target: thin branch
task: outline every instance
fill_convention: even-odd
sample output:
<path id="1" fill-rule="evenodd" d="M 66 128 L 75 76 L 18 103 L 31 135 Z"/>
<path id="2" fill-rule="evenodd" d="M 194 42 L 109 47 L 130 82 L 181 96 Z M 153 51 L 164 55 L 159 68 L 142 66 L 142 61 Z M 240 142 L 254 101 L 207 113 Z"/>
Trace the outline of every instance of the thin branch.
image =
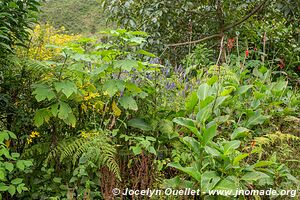
<path id="1" fill-rule="evenodd" d="M 223 31 L 224 32 L 229 30 L 243 23 L 244 22 L 260 10 L 266 2 L 270 1 L 268 0 L 263 0 L 260 4 L 255 7 L 249 14 L 244 17 L 239 21 L 225 27 Z M 222 37 L 223 34 L 222 33 L 218 33 L 218 34 L 211 35 L 197 40 L 185 42 L 180 43 L 176 43 L 167 45 L 169 47 L 179 46 L 193 44 L 199 43 L 204 41 L 207 40 L 218 37 Z"/>
<path id="2" fill-rule="evenodd" d="M 216 65 L 219 66 L 219 64 L 223 50 L 224 46 L 224 35 L 223 35 L 221 40 L 220 49 L 219 55 L 217 60 Z"/>
<path id="3" fill-rule="evenodd" d="M 268 3 L 268 0 L 264 0 L 266 1 L 262 1 L 262 3 L 261 3 L 254 8 L 249 14 L 244 17 L 239 21 L 226 27 L 225 27 L 224 31 L 227 31 L 234 27 L 239 25 L 246 21 L 248 19 L 260 10 L 267 1 Z"/>

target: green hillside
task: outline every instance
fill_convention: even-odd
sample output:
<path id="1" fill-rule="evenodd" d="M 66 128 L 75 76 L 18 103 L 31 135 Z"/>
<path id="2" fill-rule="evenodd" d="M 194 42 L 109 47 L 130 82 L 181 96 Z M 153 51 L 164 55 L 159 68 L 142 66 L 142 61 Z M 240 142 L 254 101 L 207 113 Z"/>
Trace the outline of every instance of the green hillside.
<path id="1" fill-rule="evenodd" d="M 41 7 L 42 12 L 40 15 L 40 22 L 45 23 L 49 23 L 55 26 L 55 27 L 59 27 L 64 26 L 69 32 L 74 33 L 83 33 L 88 34 L 93 33 L 103 28 L 106 28 L 106 20 L 104 15 L 101 10 L 101 4 L 96 0 L 84 0 L 86 1 L 78 0 L 48 0 L 42 4 L 42 9 Z"/>

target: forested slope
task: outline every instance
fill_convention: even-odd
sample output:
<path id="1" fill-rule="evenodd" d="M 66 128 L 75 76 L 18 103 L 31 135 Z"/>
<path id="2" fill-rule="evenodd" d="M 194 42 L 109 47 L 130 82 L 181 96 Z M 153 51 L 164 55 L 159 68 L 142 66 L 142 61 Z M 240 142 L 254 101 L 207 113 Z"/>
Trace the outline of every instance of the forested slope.
<path id="1" fill-rule="evenodd" d="M 78 0 L 48 0 L 41 6 L 42 13 L 40 13 L 40 21 L 43 23 L 49 23 L 53 25 L 57 28 L 64 26 L 69 32 L 74 33 L 94 33 L 98 30 L 106 27 L 105 18 L 104 14 L 101 11 L 101 4 L 95 0 L 84 0 L 86 1 Z"/>

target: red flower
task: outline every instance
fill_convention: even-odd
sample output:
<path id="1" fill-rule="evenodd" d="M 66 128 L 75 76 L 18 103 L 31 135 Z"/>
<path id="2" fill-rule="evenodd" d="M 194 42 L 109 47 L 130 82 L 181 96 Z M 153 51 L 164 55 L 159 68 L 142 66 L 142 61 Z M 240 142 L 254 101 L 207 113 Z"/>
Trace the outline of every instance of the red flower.
<path id="1" fill-rule="evenodd" d="M 297 69 L 298 69 L 299 72 L 300 70 L 300 66 L 299 65 Z"/>
<path id="2" fill-rule="evenodd" d="M 228 45 L 229 50 L 231 50 L 233 48 L 235 40 L 235 38 L 228 38 L 227 47 Z"/>
<path id="3" fill-rule="evenodd" d="M 280 59 L 279 62 L 278 66 L 281 68 L 279 69 L 281 69 L 285 68 L 285 64 L 283 59 Z"/>
<path id="4" fill-rule="evenodd" d="M 279 69 L 283 69 L 285 67 L 284 64 L 281 63 L 277 65 L 281 68 Z"/>
<path id="5" fill-rule="evenodd" d="M 257 49 L 258 48 L 254 47 L 254 51 L 257 51 Z"/>
<path id="6" fill-rule="evenodd" d="M 245 56 L 248 57 L 249 55 L 249 50 L 247 49 L 245 53 Z"/>

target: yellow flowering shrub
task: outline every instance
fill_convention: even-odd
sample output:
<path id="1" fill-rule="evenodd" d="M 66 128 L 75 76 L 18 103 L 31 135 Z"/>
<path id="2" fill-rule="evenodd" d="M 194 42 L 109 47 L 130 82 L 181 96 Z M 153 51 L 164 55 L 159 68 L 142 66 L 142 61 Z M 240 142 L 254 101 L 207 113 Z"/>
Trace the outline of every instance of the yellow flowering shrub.
<path id="1" fill-rule="evenodd" d="M 30 134 L 28 139 L 27 140 L 27 144 L 31 144 L 32 143 L 34 138 L 36 138 L 40 137 L 40 133 L 36 131 L 32 131 L 31 134 Z"/>
<path id="2" fill-rule="evenodd" d="M 31 39 L 29 45 L 29 49 L 24 50 L 19 49 L 18 51 L 19 55 L 22 54 L 27 56 L 32 59 L 39 60 L 50 60 L 55 59 L 56 56 L 61 52 L 60 48 L 50 48 L 46 45 L 63 46 L 70 42 L 75 41 L 81 38 L 81 35 L 67 34 L 66 35 L 64 27 L 60 28 L 61 29 L 56 29 L 52 26 L 48 24 L 44 24 L 46 25 L 37 25 L 34 29 L 31 34 Z"/>

